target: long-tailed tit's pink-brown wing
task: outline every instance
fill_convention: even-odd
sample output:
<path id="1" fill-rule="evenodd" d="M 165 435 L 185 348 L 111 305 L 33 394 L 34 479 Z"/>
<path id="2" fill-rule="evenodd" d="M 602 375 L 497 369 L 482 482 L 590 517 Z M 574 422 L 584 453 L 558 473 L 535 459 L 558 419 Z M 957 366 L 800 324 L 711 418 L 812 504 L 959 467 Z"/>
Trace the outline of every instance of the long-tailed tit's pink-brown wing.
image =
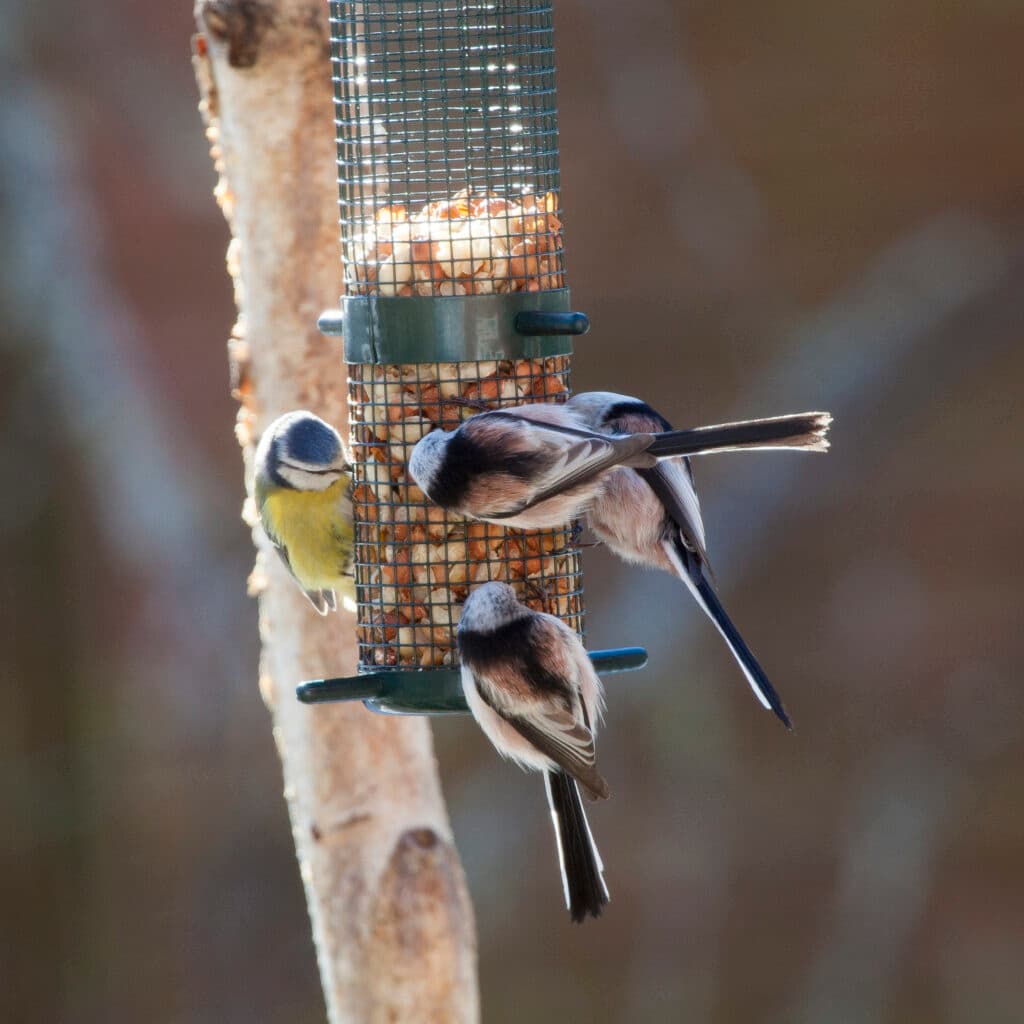
<path id="1" fill-rule="evenodd" d="M 432 431 L 416 444 L 408 465 L 413 478 L 433 502 L 467 516 L 527 528 L 558 527 L 574 519 L 598 492 L 602 473 L 611 467 L 638 458 L 643 465 L 654 465 L 654 460 L 639 455 L 652 439 L 613 437 L 585 429 L 575 416 L 560 406 L 539 405 L 477 415 L 453 432 Z"/>
<path id="2" fill-rule="evenodd" d="M 589 672 L 583 675 L 575 647 L 583 648 L 576 637 L 557 619 L 539 612 L 517 617 L 493 630 L 474 629 L 475 607 L 472 602 L 479 589 L 471 594 L 459 626 L 458 645 L 464 672 L 470 672 L 476 694 L 490 713 L 507 728 L 484 729 L 502 754 L 529 767 L 559 767 L 578 780 L 595 797 L 607 796 L 607 786 L 596 769 L 594 734 L 601 705 L 599 683 L 583 650 Z"/>
<path id="3" fill-rule="evenodd" d="M 590 510 L 589 519 L 592 528 L 612 551 L 629 561 L 650 565 L 673 573 L 681 579 L 722 636 L 760 703 L 790 728 L 791 721 L 774 686 L 722 606 L 710 580 L 703 524 L 688 458 L 661 460 L 654 467 L 618 468 Z M 666 419 L 644 402 L 628 396 L 594 392 L 571 400 L 589 426 L 613 432 L 668 431 L 672 428 Z M 766 432 L 755 431 L 750 437 L 778 437 L 778 420 L 757 422 L 773 424 Z M 731 429 L 722 438 L 730 444 L 739 436 Z"/>
<path id="4" fill-rule="evenodd" d="M 667 513 L 676 525 L 686 546 L 696 553 L 705 567 L 709 566 L 707 553 L 705 532 L 691 464 L 686 457 L 663 461 L 651 468 L 637 470 L 638 475 L 650 486 L 662 503 Z"/>

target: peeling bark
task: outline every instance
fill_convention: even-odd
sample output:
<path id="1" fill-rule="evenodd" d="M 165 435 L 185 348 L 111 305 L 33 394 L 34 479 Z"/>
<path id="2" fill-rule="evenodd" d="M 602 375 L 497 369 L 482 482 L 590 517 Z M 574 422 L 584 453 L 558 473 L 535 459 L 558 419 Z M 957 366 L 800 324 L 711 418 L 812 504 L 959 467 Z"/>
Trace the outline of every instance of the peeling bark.
<path id="1" fill-rule="evenodd" d="M 333 1022 L 402 1021 L 472 1022 L 479 1019 L 473 913 L 441 794 L 427 721 L 376 716 L 357 705 L 306 707 L 296 701 L 292 689 L 299 680 L 356 671 L 354 616 L 340 612 L 323 620 L 315 614 L 255 528 L 259 556 L 252 587 L 260 592 L 261 692 L 272 714 L 299 863 L 306 891 L 329 1019 Z M 220 178 L 215 194 L 234 235 L 227 255 L 239 313 L 229 344 L 233 392 L 240 401 L 237 429 L 250 482 L 253 440 L 274 417 L 291 408 L 308 408 L 341 427 L 345 421 L 346 372 L 340 345 L 319 335 L 315 322 L 322 309 L 335 305 L 341 287 L 326 3 L 303 0 L 200 0 L 196 6 L 195 67 L 211 151 Z"/>

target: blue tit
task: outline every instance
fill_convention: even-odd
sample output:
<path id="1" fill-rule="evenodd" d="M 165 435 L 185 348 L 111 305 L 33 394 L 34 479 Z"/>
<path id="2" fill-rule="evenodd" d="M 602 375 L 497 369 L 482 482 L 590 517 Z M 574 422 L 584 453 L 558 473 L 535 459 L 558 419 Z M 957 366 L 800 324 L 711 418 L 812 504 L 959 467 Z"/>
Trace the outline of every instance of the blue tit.
<path id="1" fill-rule="evenodd" d="M 303 592 L 321 615 L 336 609 L 336 592 L 340 592 L 344 605 L 353 610 L 355 593 L 353 556 L 354 536 L 352 501 L 352 472 L 339 432 L 309 411 L 295 411 L 279 417 L 263 433 L 255 454 L 255 500 L 264 530 Z"/>

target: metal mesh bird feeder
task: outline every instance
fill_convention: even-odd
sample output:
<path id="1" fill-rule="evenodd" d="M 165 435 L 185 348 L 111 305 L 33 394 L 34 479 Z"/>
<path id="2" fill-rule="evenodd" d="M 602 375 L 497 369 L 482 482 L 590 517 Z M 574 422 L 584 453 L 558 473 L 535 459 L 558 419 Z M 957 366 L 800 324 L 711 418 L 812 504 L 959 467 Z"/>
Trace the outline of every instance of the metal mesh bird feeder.
<path id="1" fill-rule="evenodd" d="M 318 680 L 299 687 L 303 701 L 362 698 L 379 710 L 422 712 L 465 710 L 458 679 L 455 628 L 469 589 L 486 580 L 506 580 L 528 606 L 557 615 L 582 635 L 584 607 L 580 558 L 575 530 L 521 531 L 463 519 L 431 505 L 406 472 L 408 457 L 419 438 L 432 429 L 450 430 L 478 411 L 535 402 L 560 402 L 568 398 L 571 336 L 588 330 L 587 317 L 570 309 L 561 216 L 551 4 L 529 0 L 335 0 L 330 5 L 345 293 L 341 310 L 323 314 L 323 333 L 343 336 L 350 381 L 349 407 L 356 482 L 354 497 L 360 675 L 352 680 Z M 602 671 L 626 670 L 644 662 L 642 650 L 595 653 Z"/>

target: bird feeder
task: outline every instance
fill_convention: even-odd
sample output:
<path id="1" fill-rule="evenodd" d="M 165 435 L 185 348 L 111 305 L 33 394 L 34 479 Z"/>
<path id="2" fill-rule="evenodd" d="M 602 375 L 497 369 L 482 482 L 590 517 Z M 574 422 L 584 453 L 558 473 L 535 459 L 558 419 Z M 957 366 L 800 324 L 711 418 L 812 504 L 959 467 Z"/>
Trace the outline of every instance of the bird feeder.
<path id="1" fill-rule="evenodd" d="M 588 330 L 587 316 L 572 310 L 565 275 L 551 4 L 530 0 L 452 3 L 442 0 L 335 0 L 330 4 L 345 295 L 340 310 L 324 313 L 319 323 L 324 334 L 343 337 L 350 384 L 349 409 L 355 476 L 354 499 L 359 677 L 303 683 L 298 696 L 305 701 L 361 699 L 376 710 L 415 713 L 464 712 L 454 632 L 469 589 L 488 580 L 508 581 L 529 607 L 556 615 L 582 636 L 585 611 L 577 529 L 523 531 L 467 520 L 432 505 L 407 473 L 408 458 L 419 437 L 434 429 L 451 430 L 481 410 L 568 399 L 572 337 Z M 591 655 L 603 673 L 641 667 L 647 654 L 636 648 Z"/>

